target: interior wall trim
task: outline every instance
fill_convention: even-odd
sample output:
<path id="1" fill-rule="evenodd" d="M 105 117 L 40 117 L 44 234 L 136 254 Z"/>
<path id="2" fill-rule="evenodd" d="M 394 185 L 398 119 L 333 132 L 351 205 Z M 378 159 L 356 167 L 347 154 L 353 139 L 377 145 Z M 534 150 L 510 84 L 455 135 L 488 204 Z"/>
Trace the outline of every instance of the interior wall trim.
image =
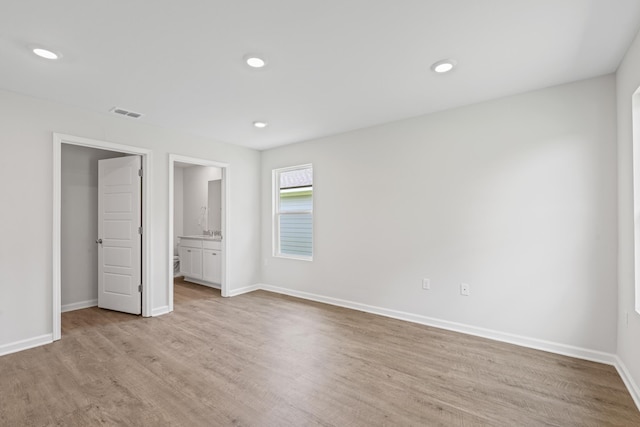
<path id="1" fill-rule="evenodd" d="M 74 303 L 66 304 L 62 305 L 61 307 L 61 311 L 62 313 L 86 308 L 94 307 L 98 305 L 98 300 L 96 299 L 91 299 L 93 300 L 82 301 Z"/>
<path id="2" fill-rule="evenodd" d="M 616 361 L 615 366 L 619 374 L 625 385 L 629 391 L 639 411 L 640 411 L 640 388 L 631 375 L 626 366 L 620 357 L 616 355 Z"/>
<path id="3" fill-rule="evenodd" d="M 410 322 L 485 338 L 557 354 L 605 364 L 615 367 L 638 409 L 640 411 L 640 388 L 631 375 L 623 361 L 615 354 L 522 336 L 473 326 L 430 317 L 350 301 L 266 284 L 258 284 L 250 287 L 267 291 L 313 301 L 365 312 Z"/>
<path id="4" fill-rule="evenodd" d="M 11 343 L 5 344 L 0 347 L 0 356 L 18 352 L 43 345 L 53 343 L 53 334 L 46 334 L 35 337 Z"/>
<path id="5" fill-rule="evenodd" d="M 229 293 L 229 297 L 237 296 L 243 294 L 251 292 L 262 289 L 261 285 L 250 285 L 252 286 L 248 286 L 236 289 L 232 289 Z"/>
<path id="6" fill-rule="evenodd" d="M 392 318 L 467 334 L 553 353 L 616 366 L 618 359 L 615 354 L 598 351 L 544 340 L 477 327 L 469 325 L 401 311 L 394 310 L 331 297 L 265 284 L 259 284 L 260 289 L 272 292 L 309 300 L 366 312 Z"/>
<path id="7" fill-rule="evenodd" d="M 604 352 L 507 333 L 424 316 L 345 300 L 266 284 L 257 284 L 232 290 L 229 296 L 235 296 L 254 291 L 261 290 L 346 308 L 379 315 L 396 319 L 485 338 L 558 354 L 610 365 L 615 367 L 638 409 L 640 411 L 640 388 L 631 375 L 623 361 L 617 355 Z M 0 346 L 0 356 L 17 352 L 53 342 L 53 334 L 47 334 Z M 153 308 L 152 316 L 159 316 L 170 312 L 169 306 Z"/>
<path id="8" fill-rule="evenodd" d="M 155 317 L 170 313 L 171 310 L 170 309 L 168 305 L 164 305 L 166 306 L 157 307 L 152 309 L 151 317 Z"/>

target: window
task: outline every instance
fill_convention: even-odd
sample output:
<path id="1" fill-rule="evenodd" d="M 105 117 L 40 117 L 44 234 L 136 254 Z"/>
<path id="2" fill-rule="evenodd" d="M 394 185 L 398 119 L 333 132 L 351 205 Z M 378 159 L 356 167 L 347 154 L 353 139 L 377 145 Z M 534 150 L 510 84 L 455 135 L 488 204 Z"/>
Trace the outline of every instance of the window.
<path id="1" fill-rule="evenodd" d="M 273 170 L 274 214 L 273 252 L 275 256 L 306 260 L 311 260 L 313 253 L 313 173 L 312 164 Z"/>

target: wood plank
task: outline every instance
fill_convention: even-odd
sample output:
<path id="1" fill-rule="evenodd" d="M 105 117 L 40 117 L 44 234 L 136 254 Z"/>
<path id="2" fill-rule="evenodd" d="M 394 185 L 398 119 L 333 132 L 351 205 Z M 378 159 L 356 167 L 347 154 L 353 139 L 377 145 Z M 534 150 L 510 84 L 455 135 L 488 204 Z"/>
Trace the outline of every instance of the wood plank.
<path id="1" fill-rule="evenodd" d="M 55 343 L 0 358 L 0 425 L 80 426 L 101 424 L 143 426 L 188 425 L 298 426 L 303 425 L 336 426 L 415 425 L 452 426 L 465 425 L 640 426 L 640 414 L 613 367 L 355 311 L 261 291 L 230 298 L 221 298 L 219 290 L 177 280 L 175 286 L 175 312 L 156 318 L 145 318 L 94 308 L 63 313 L 63 339 Z"/>

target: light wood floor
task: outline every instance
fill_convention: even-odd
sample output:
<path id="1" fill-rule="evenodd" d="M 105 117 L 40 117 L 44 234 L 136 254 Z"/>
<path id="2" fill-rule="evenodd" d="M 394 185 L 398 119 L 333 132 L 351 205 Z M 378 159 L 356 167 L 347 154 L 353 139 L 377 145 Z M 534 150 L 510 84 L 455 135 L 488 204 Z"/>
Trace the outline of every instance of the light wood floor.
<path id="1" fill-rule="evenodd" d="M 479 425 L 504 426 L 640 426 L 640 415 L 617 373 L 612 367 L 505 344 L 326 305 L 314 303 L 260 291 L 224 300 L 218 290 L 177 282 L 174 313 L 156 318 L 143 318 L 92 308 L 63 314 L 63 339 L 55 343 L 0 358 L 0 426 L 54 425 L 67 426 L 117 425 L 136 426 L 378 426 L 464 426 Z"/>

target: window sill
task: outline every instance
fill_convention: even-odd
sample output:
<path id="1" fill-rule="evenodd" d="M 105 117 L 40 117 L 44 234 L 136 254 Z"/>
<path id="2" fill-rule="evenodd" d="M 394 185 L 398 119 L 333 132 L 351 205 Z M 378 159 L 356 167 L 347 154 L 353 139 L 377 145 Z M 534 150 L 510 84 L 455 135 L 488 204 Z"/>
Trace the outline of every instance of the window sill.
<path id="1" fill-rule="evenodd" d="M 288 259 L 312 262 L 314 257 L 310 256 L 301 256 L 282 254 L 274 254 L 273 257 L 277 258 Z"/>

